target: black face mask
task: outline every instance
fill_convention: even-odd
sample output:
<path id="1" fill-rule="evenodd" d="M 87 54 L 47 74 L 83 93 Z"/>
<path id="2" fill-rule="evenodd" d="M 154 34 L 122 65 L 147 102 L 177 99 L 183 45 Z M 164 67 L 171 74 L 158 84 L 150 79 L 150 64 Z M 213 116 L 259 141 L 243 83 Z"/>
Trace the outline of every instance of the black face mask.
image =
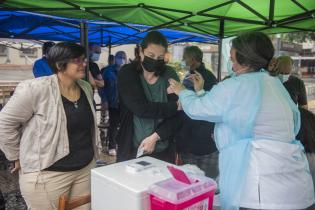
<path id="1" fill-rule="evenodd" d="M 165 63 L 164 60 L 160 59 L 161 60 L 156 60 L 152 58 L 145 56 L 143 61 L 142 64 L 145 70 L 147 70 L 149 72 L 156 72 L 163 69 L 165 67 Z"/>

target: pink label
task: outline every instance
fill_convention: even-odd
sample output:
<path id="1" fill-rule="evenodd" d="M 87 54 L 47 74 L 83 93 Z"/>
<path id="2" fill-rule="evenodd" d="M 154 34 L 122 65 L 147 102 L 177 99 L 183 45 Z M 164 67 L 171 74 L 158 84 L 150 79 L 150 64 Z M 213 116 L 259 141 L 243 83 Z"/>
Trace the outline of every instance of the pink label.
<path id="1" fill-rule="evenodd" d="M 209 199 L 204 199 L 206 200 L 203 200 L 192 205 L 182 210 L 208 210 L 209 208 Z"/>

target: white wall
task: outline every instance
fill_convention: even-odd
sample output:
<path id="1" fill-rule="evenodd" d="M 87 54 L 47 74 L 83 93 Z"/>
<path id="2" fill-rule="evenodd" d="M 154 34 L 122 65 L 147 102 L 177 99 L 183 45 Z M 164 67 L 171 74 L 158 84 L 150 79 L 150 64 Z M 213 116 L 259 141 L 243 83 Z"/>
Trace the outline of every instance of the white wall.
<path id="1" fill-rule="evenodd" d="M 9 64 L 22 65 L 32 65 L 34 61 L 41 57 L 42 55 L 42 51 L 40 46 L 38 49 L 37 57 L 31 57 L 27 58 L 23 57 L 20 56 L 20 51 L 16 49 L 10 48 L 8 48 L 8 56 L 0 56 L 0 65 L 2 64 L 6 64 L 7 59 L 9 58 L 10 62 Z"/>

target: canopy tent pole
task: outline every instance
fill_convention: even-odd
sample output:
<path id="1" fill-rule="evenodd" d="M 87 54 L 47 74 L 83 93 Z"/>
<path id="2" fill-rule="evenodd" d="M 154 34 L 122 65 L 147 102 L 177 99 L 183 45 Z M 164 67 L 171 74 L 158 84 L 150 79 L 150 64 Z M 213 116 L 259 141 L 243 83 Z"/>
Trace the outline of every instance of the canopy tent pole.
<path id="1" fill-rule="evenodd" d="M 88 62 L 89 64 L 89 51 L 88 34 L 88 27 L 86 21 L 81 21 L 80 24 L 80 38 L 81 44 L 86 50 L 86 54 Z M 85 80 L 88 81 L 89 65 L 86 65 L 86 67 L 85 74 L 86 72 Z"/>
<path id="2" fill-rule="evenodd" d="M 101 47 L 104 47 L 104 33 L 103 28 L 101 28 L 100 33 L 100 43 Z"/>
<path id="3" fill-rule="evenodd" d="M 111 42 L 111 36 L 109 36 L 109 40 L 108 45 L 109 55 L 108 56 L 112 55 L 111 54 L 111 47 L 112 49 Z"/>
<path id="4" fill-rule="evenodd" d="M 222 57 L 222 43 L 224 36 L 224 19 L 222 18 L 220 19 L 220 23 L 219 40 L 219 49 L 218 58 L 218 62 L 217 77 L 218 81 L 221 81 L 221 75 L 222 71 L 221 67 Z"/>

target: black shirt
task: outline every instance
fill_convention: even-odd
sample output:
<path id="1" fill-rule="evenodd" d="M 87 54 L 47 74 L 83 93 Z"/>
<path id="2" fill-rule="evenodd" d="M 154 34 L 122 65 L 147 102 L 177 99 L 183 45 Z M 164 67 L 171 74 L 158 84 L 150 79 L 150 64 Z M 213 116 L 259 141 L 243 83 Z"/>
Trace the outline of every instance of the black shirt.
<path id="1" fill-rule="evenodd" d="M 306 89 L 303 80 L 302 80 L 297 77 L 291 75 L 288 80 L 289 81 L 284 82 L 283 84 L 289 93 L 293 101 L 300 106 L 307 105 L 307 100 Z"/>
<path id="2" fill-rule="evenodd" d="M 101 74 L 101 72 L 97 64 L 93 62 L 89 62 L 89 69 L 94 79 L 97 79 L 97 76 Z"/>
<path id="3" fill-rule="evenodd" d="M 81 88 L 81 95 L 78 101 L 78 105 L 75 109 L 75 104 L 66 98 L 62 96 L 63 104 L 66 115 L 67 121 L 67 128 L 69 140 L 69 144 L 70 152 L 67 156 L 61 159 L 45 170 L 56 171 L 63 171 L 61 172 L 79 170 L 83 168 L 89 164 L 92 160 L 94 156 L 92 141 L 92 129 L 94 121 L 92 112 L 87 98 L 83 90 Z"/>

